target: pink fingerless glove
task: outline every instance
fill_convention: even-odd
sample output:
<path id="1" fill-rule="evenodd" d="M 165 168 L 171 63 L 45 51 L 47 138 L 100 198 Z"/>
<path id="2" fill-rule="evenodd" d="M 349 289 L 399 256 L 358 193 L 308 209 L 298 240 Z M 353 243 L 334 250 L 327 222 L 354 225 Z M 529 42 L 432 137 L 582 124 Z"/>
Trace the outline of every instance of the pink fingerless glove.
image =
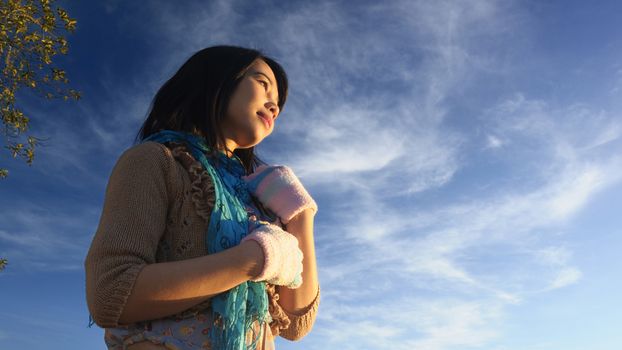
<path id="1" fill-rule="evenodd" d="M 259 243 L 264 253 L 264 266 L 262 272 L 250 281 L 265 281 L 271 284 L 285 286 L 292 289 L 298 288 L 302 284 L 303 254 L 299 248 L 297 238 L 293 235 L 285 231 L 276 225 L 267 223 L 259 226 L 241 240 L 242 243 L 248 240 L 253 240 Z"/>
<path id="2" fill-rule="evenodd" d="M 312 209 L 314 214 L 317 213 L 318 208 L 316 203 L 303 186 L 299 179 L 289 167 L 282 165 L 269 166 L 265 165 L 260 165 L 251 175 L 241 177 L 246 183 L 249 189 L 263 205 L 272 211 L 280 218 L 282 223 L 286 224 L 294 217 L 305 209 Z"/>

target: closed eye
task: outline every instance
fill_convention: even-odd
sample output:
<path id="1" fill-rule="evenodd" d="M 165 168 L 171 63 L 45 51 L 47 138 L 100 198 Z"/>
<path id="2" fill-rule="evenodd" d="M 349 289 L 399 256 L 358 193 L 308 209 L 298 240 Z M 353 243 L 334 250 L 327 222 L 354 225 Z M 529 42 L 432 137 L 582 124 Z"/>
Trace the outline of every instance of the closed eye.
<path id="1" fill-rule="evenodd" d="M 265 84 L 266 90 L 268 87 L 268 83 L 262 80 L 258 80 L 259 82 Z"/>

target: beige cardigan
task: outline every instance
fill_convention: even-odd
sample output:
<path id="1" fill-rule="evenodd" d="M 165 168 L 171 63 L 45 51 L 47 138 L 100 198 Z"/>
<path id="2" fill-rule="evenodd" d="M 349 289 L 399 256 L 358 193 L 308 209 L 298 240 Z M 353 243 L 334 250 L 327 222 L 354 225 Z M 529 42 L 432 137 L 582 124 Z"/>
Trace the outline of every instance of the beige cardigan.
<path id="1" fill-rule="evenodd" d="M 97 325 L 103 328 L 119 327 L 118 321 L 138 275 L 146 264 L 195 258 L 206 254 L 205 236 L 215 199 L 214 187 L 209 173 L 180 145 L 172 144 L 167 146 L 154 142 L 146 142 L 131 147 L 122 154 L 113 168 L 106 190 L 102 213 L 98 227 L 85 260 L 86 282 L 86 297 L 89 311 Z M 292 314 L 281 308 L 277 302 L 278 296 L 273 285 L 268 284 L 267 289 L 270 305 L 269 310 L 273 320 L 270 324 L 274 336 L 280 335 L 288 340 L 297 340 L 305 336 L 314 324 L 320 298 L 319 290 L 313 302 L 298 314 Z M 184 317 L 209 307 L 209 299 L 175 316 Z"/>

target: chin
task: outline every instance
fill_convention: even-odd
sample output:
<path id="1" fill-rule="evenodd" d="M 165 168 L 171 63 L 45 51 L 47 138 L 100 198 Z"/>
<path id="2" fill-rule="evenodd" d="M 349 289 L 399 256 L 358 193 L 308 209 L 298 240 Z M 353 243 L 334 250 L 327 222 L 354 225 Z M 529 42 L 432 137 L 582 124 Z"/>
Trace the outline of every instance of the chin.
<path id="1" fill-rule="evenodd" d="M 238 149 L 239 148 L 245 149 L 257 146 L 258 144 L 262 142 L 264 138 L 257 138 L 253 140 L 255 141 L 250 141 L 239 145 Z"/>
<path id="2" fill-rule="evenodd" d="M 255 135 L 254 136 L 254 141 L 255 144 L 259 144 L 261 142 L 271 134 L 269 133 L 264 132 L 260 132 Z"/>

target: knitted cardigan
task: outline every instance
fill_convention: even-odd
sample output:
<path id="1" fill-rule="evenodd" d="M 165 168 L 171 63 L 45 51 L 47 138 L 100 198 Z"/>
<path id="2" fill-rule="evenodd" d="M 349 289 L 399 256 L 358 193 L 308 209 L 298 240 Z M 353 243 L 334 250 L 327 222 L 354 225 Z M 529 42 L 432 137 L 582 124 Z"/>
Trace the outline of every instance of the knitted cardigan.
<path id="1" fill-rule="evenodd" d="M 122 154 L 113 168 L 106 190 L 103 210 L 98 227 L 85 260 L 87 305 L 95 323 L 102 328 L 119 327 L 118 321 L 141 269 L 148 264 L 189 259 L 206 255 L 205 234 L 215 199 L 215 192 L 210 175 L 182 146 L 176 144 L 166 145 L 149 141 L 131 147 Z M 305 336 L 313 327 L 320 299 L 319 289 L 313 302 L 294 315 L 277 304 L 278 296 L 274 285 L 267 284 L 269 311 L 273 319 L 270 325 L 273 335 L 290 340 L 298 340 Z M 208 299 L 190 308 L 173 316 L 186 318 L 210 306 Z"/>

